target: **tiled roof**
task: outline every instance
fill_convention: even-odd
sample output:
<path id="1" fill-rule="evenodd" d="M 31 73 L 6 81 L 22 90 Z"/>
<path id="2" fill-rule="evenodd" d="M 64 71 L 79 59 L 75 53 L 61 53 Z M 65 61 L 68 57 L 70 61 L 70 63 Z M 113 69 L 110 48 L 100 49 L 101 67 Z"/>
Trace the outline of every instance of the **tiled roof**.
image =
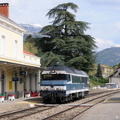
<path id="1" fill-rule="evenodd" d="M 34 54 L 29 52 L 25 50 L 22 52 L 29 55 L 36 56 Z"/>

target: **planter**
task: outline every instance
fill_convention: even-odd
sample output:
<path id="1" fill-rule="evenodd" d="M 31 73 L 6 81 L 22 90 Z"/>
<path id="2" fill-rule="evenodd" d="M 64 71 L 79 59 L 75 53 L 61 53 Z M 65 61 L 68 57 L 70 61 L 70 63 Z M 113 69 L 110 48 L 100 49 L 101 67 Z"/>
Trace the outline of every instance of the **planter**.
<path id="1" fill-rule="evenodd" d="M 15 95 L 8 95 L 8 100 L 10 100 L 10 101 L 15 99 Z"/>
<path id="2" fill-rule="evenodd" d="M 0 96 L 0 102 L 4 102 L 4 96 Z"/>
<path id="3" fill-rule="evenodd" d="M 25 93 L 25 98 L 30 98 L 30 93 Z"/>
<path id="4" fill-rule="evenodd" d="M 39 96 L 39 92 L 31 92 L 31 97 L 38 97 Z"/>

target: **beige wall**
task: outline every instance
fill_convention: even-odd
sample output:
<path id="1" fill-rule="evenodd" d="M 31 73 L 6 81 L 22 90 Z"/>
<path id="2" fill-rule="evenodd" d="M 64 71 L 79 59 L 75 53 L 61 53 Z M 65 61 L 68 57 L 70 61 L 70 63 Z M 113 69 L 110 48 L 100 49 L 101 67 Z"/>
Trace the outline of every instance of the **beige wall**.
<path id="1" fill-rule="evenodd" d="M 3 38 L 1 37 L 4 37 L 5 43 L 5 52 L 4 56 L 5 56 L 15 59 L 16 58 L 15 53 L 16 49 L 17 51 L 18 52 L 17 59 L 23 59 L 23 36 L 20 35 L 12 31 L 6 29 L 2 27 L 0 27 L 0 45 L 2 45 L 2 40 Z M 3 55 L 2 52 L 1 48 L 0 51 L 0 55 Z M 17 49 L 15 46 L 15 43 L 19 44 L 17 45 Z M 2 46 L 1 47 L 2 49 Z"/>
<path id="2" fill-rule="evenodd" d="M 7 91 L 9 92 L 14 91 L 14 82 L 12 81 L 13 73 L 14 72 L 9 72 L 9 70 L 6 74 L 6 78 L 5 76 L 7 83 L 7 87 L 6 91 Z"/>
<path id="3" fill-rule="evenodd" d="M 39 57 L 26 54 L 24 54 L 24 62 L 29 64 L 30 66 L 30 64 L 33 65 L 40 65 L 38 66 L 42 65 L 40 63 L 40 58 Z"/>

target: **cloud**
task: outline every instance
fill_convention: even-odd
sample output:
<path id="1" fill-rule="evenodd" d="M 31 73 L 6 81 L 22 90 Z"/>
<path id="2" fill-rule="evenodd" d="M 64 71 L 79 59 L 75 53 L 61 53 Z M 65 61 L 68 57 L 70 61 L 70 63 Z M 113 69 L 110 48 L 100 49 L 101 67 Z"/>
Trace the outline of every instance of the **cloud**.
<path id="1" fill-rule="evenodd" d="M 107 48 L 114 47 L 120 47 L 120 44 L 116 44 L 115 42 L 109 40 L 105 40 L 98 38 L 95 39 L 96 42 L 97 48 L 98 46 L 97 51 L 100 51 Z"/>

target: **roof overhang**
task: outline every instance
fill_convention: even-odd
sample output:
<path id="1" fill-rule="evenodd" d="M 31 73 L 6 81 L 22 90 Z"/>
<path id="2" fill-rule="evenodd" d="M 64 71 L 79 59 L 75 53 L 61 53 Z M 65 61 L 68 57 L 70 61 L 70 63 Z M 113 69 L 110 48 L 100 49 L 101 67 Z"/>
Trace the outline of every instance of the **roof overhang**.
<path id="1" fill-rule="evenodd" d="M 9 71 L 7 72 L 16 71 L 25 71 L 32 72 L 36 72 L 42 69 L 39 67 L 40 68 L 36 67 L 25 65 L 18 64 L 4 61 L 0 61 L 0 71 L 5 70 Z"/>

